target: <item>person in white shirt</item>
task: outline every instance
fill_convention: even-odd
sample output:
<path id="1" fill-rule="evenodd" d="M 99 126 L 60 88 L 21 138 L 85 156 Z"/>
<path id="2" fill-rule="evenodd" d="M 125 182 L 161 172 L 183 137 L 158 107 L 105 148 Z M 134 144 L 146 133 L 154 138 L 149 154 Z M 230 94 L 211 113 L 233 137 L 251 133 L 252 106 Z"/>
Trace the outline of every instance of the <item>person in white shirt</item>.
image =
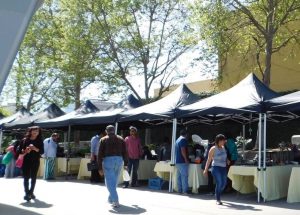
<path id="1" fill-rule="evenodd" d="M 45 139 L 43 143 L 44 143 L 44 150 L 45 166 L 44 179 L 47 180 L 55 179 L 55 162 L 57 150 L 57 148 L 59 140 L 59 136 L 57 133 L 53 133 L 51 136 L 51 137 Z"/>

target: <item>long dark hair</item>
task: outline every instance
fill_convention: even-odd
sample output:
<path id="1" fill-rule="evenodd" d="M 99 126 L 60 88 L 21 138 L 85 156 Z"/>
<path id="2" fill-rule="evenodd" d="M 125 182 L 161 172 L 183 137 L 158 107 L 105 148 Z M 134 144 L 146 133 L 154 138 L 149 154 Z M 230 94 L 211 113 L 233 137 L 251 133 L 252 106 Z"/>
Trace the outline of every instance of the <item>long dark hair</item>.
<path id="1" fill-rule="evenodd" d="M 215 139 L 215 145 L 218 146 L 219 146 L 219 142 L 227 139 L 226 138 L 223 134 L 218 134 Z"/>
<path id="2" fill-rule="evenodd" d="M 42 131 L 40 127 L 38 126 L 34 126 L 27 128 L 25 135 L 25 138 L 23 138 L 27 141 L 30 140 L 32 131 L 35 130 L 39 130 L 39 134 L 36 139 L 36 140 L 41 141 L 42 141 Z"/>

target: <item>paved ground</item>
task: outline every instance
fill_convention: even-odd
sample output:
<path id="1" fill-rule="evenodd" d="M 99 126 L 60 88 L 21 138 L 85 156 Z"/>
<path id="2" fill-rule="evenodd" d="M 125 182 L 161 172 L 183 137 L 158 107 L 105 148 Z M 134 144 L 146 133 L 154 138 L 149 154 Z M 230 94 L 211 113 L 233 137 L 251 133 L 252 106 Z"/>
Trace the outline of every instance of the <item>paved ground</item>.
<path id="1" fill-rule="evenodd" d="M 233 215 L 237 214 L 249 215 L 253 214 L 258 215 L 262 214 L 279 215 L 295 215 L 300 213 L 300 204 L 288 204 L 283 200 L 260 204 L 256 203 L 254 195 L 248 196 L 233 194 L 224 195 L 225 206 L 217 206 L 212 196 L 202 194 L 198 195 L 184 196 L 162 192 L 150 191 L 145 188 L 133 189 L 119 189 L 120 202 L 122 206 L 117 210 L 113 210 L 107 202 L 107 189 L 102 185 L 92 185 L 86 182 L 79 182 L 75 180 L 69 181 L 59 181 L 47 182 L 42 180 L 38 180 L 35 193 L 38 199 L 28 203 L 23 200 L 23 187 L 21 178 L 13 179 L 8 179 L 0 178 L 0 215 L 36 215 L 40 214 L 55 215 L 75 215 L 90 214 L 94 215 L 99 214 L 150 214 L 157 215 L 161 214 L 172 215 L 191 215 L 195 214 L 200 215 L 204 214 L 211 215 Z"/>

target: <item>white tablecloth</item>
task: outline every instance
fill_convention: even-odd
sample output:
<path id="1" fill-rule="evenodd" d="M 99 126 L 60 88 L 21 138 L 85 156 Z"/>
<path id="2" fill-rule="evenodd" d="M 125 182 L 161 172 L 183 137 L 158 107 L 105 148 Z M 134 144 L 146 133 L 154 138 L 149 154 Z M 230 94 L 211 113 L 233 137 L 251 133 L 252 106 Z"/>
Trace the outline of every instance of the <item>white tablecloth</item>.
<path id="1" fill-rule="evenodd" d="M 289 186 L 287 200 L 288 203 L 293 203 L 300 202 L 300 188 L 299 184 L 300 176 L 300 167 L 293 167 L 292 170 L 289 183 Z"/>
<path id="2" fill-rule="evenodd" d="M 266 189 L 264 189 L 263 171 L 258 172 L 257 167 L 243 166 L 231 166 L 229 171 L 228 176 L 232 181 L 232 185 L 234 189 L 242 193 L 248 193 L 255 192 L 259 183 L 260 185 L 261 193 L 264 198 L 269 201 L 283 198 L 287 197 L 289 181 L 291 173 L 293 166 L 291 165 L 287 165 L 283 166 L 277 166 L 267 167 L 266 174 Z"/>
<path id="3" fill-rule="evenodd" d="M 192 187 L 192 192 L 194 193 L 198 193 L 198 188 L 202 185 L 206 185 L 208 184 L 207 177 L 203 176 L 203 171 L 200 164 L 189 164 L 189 177 L 188 179 L 189 187 Z M 174 170 L 177 169 L 173 166 L 171 166 L 169 162 L 161 161 L 156 164 L 154 170 L 157 174 L 157 176 L 161 177 L 165 179 L 167 178 L 166 175 L 169 175 L 170 172 L 174 173 L 172 181 L 174 190 L 177 191 L 178 188 L 177 183 L 177 171 Z"/>
<path id="4" fill-rule="evenodd" d="M 154 171 L 153 170 L 156 163 L 156 161 L 152 160 L 140 160 L 138 172 L 138 179 L 141 180 L 147 180 L 156 176 Z M 86 177 L 90 177 L 92 173 L 87 170 L 87 163 L 91 162 L 90 161 L 90 159 L 85 158 L 81 159 L 77 180 L 78 179 L 83 179 Z M 123 181 L 123 171 L 120 178 L 121 182 Z"/>

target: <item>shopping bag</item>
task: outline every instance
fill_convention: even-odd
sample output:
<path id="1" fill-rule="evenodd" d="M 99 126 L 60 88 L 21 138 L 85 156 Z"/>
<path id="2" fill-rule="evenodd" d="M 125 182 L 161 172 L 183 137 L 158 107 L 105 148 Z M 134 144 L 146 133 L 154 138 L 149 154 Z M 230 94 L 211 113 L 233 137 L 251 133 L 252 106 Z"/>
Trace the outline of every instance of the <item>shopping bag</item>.
<path id="1" fill-rule="evenodd" d="M 21 168 L 22 168 L 23 164 L 24 156 L 25 155 L 21 154 L 17 157 L 19 158 L 16 160 L 16 167 Z"/>
<path id="2" fill-rule="evenodd" d="M 123 173 L 123 181 L 129 182 L 131 179 L 129 174 L 127 170 L 124 170 Z"/>
<path id="3" fill-rule="evenodd" d="M 97 163 L 98 162 L 93 161 L 89 163 L 87 163 L 87 167 L 88 171 L 94 171 L 99 169 L 99 167 Z"/>
<path id="4" fill-rule="evenodd" d="M 10 151 L 8 152 L 4 155 L 4 156 L 2 160 L 2 164 L 5 164 L 6 165 L 10 163 L 13 157 L 13 153 L 14 152 Z"/>

